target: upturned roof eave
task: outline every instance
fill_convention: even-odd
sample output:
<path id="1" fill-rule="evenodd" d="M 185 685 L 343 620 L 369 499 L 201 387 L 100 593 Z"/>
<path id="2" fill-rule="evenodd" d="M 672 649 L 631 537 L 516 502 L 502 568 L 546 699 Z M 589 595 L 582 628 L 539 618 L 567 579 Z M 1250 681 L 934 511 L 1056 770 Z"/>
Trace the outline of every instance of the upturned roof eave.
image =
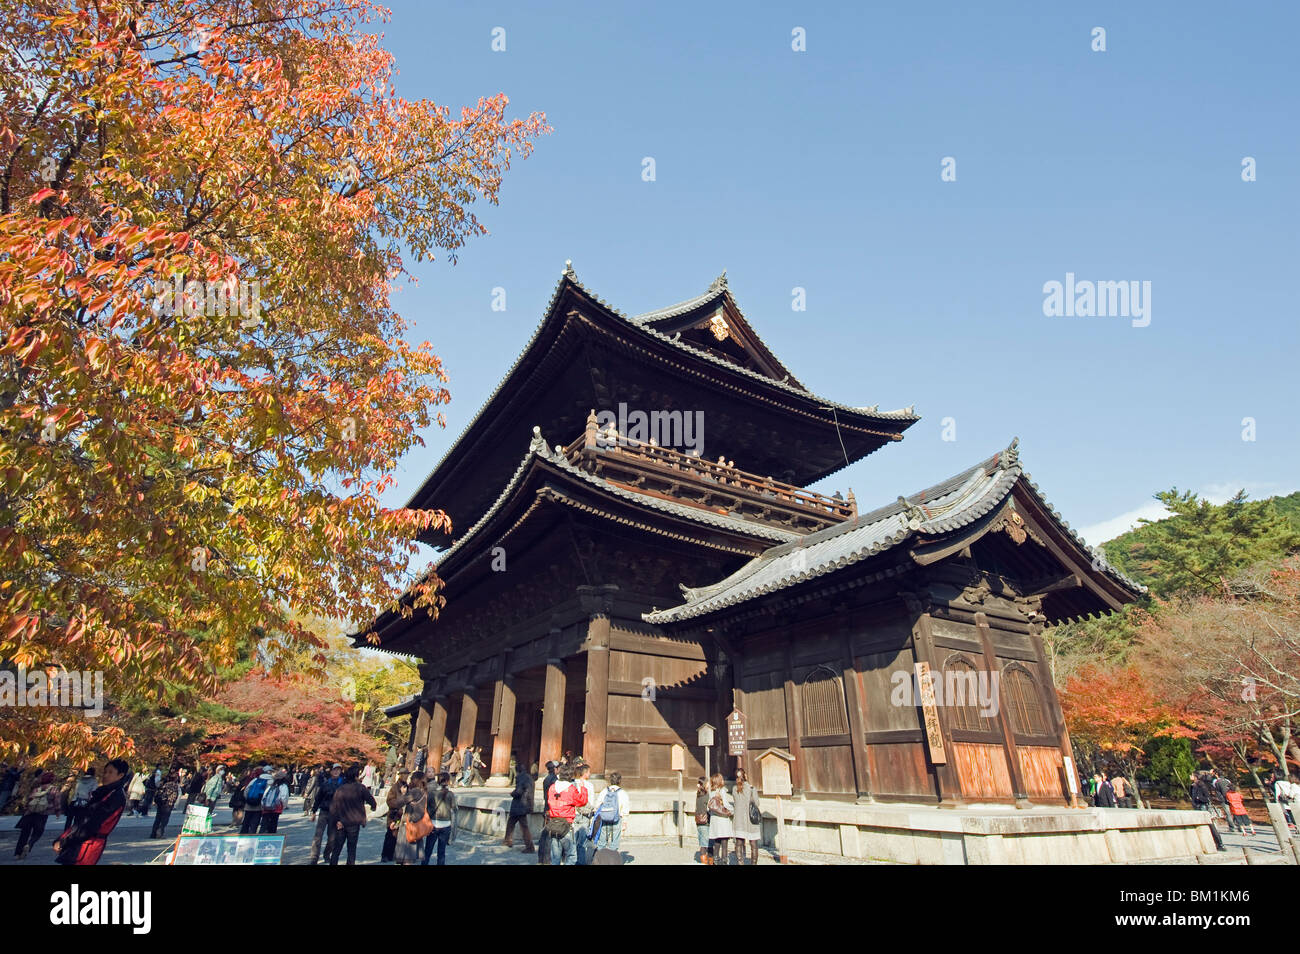
<path id="1" fill-rule="evenodd" d="M 740 376 L 781 395 L 835 411 L 838 420 L 871 429 L 890 430 L 900 438 L 903 431 L 920 419 L 911 407 L 882 413 L 877 406 L 863 408 L 839 403 L 735 364 L 691 346 L 623 314 L 583 286 L 571 271 L 566 271 L 558 282 L 543 317 L 526 346 L 490 395 L 406 504 L 409 509 L 425 507 L 438 486 L 463 455 L 471 452 L 472 436 L 491 417 L 490 410 L 502 400 L 512 379 L 543 357 L 542 342 L 557 337 L 566 320 L 559 307 L 569 292 L 577 293 L 594 308 L 596 314 L 616 323 L 612 326 L 620 331 L 640 336 L 710 363 L 726 373 Z M 841 469 L 837 468 L 808 482 L 822 480 Z M 773 362 L 783 368 L 778 359 L 772 356 Z"/>

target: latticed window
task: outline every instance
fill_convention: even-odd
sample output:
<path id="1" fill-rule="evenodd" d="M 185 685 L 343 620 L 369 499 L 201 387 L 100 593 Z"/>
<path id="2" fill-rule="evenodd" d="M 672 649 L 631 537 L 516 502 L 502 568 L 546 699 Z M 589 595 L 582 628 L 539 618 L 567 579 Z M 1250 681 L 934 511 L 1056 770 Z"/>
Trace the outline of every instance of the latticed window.
<path id="1" fill-rule="evenodd" d="M 1003 671 L 1004 698 L 1007 704 L 1013 729 L 1018 735 L 1047 735 L 1046 720 L 1036 682 L 1032 676 L 1023 668 L 1017 665 L 1009 665 Z"/>
<path id="2" fill-rule="evenodd" d="M 986 731 L 988 727 L 980 715 L 980 674 L 972 663 L 963 656 L 952 656 L 944 666 L 943 702 L 950 707 L 952 728 L 973 731 Z"/>
<path id="3" fill-rule="evenodd" d="M 808 737 L 842 735 L 848 733 L 847 721 L 840 684 L 834 672 L 828 668 L 822 667 L 813 671 L 806 677 L 801 690 L 803 713 L 803 735 Z"/>

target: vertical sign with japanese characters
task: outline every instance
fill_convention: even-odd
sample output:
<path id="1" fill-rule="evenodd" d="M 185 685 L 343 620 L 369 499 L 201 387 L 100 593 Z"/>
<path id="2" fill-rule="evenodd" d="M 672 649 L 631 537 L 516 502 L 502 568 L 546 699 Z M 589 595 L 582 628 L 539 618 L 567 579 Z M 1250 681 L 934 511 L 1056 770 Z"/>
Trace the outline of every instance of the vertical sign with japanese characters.
<path id="1" fill-rule="evenodd" d="M 925 730 L 931 761 L 936 764 L 946 764 L 946 754 L 939 720 L 935 694 L 930 669 L 928 662 L 915 662 L 914 667 L 924 718 Z"/>
<path id="2" fill-rule="evenodd" d="M 747 739 L 746 730 L 746 717 L 737 709 L 733 709 L 726 720 L 727 732 L 728 752 L 729 756 L 741 757 L 745 756 Z"/>

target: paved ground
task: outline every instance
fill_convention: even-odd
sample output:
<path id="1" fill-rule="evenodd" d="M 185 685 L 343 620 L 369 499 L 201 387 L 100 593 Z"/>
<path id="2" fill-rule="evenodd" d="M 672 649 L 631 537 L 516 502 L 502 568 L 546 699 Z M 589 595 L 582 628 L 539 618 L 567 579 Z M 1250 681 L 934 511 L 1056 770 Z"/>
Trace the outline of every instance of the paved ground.
<path id="1" fill-rule="evenodd" d="M 183 800 L 171 816 L 166 839 L 149 838 L 154 816 L 143 818 L 123 817 L 110 840 L 101 864 L 147 864 L 161 861 L 179 833 L 185 804 Z M 524 854 L 519 836 L 513 849 L 506 849 L 497 838 L 460 830 L 447 852 L 447 864 L 458 865 L 505 864 L 536 864 L 536 854 Z M 689 838 L 681 849 L 673 838 L 627 838 L 621 845 L 626 864 L 695 865 L 695 843 Z M 0 865 L 53 864 L 51 845 L 63 828 L 63 821 L 52 816 L 46 830 L 30 857 L 24 860 L 14 858 L 17 815 L 0 816 Z M 306 864 L 315 825 L 302 811 L 302 800 L 294 796 L 281 819 L 278 833 L 285 835 L 284 864 Z M 1280 853 L 1272 828 L 1257 824 L 1255 835 L 1228 832 L 1224 823 L 1218 825 L 1226 850 L 1219 855 L 1219 859 L 1241 861 L 1243 847 L 1269 857 Z M 384 833 L 383 817 L 375 814 L 361 832 L 357 854 L 357 864 L 378 864 Z M 872 862 L 807 852 L 793 852 L 789 860 L 795 864 L 867 864 Z M 230 810 L 223 805 L 215 815 L 214 833 L 230 832 Z M 760 864 L 775 864 L 775 857 L 766 849 L 760 856 Z"/>
<path id="2" fill-rule="evenodd" d="M 154 816 L 143 818 L 123 817 L 110 839 L 100 864 L 148 864 L 157 861 L 170 849 L 179 832 L 185 804 L 183 800 L 171 816 L 166 839 L 150 839 Z M 507 864 L 536 864 L 536 854 L 524 854 L 521 839 L 516 832 L 516 847 L 507 850 L 498 839 L 461 830 L 456 833 L 456 840 L 448 847 L 447 863 L 456 865 Z M 661 865 L 694 864 L 695 844 L 689 840 L 684 848 L 678 848 L 675 839 L 624 839 L 622 846 L 625 863 Z M 17 837 L 15 826 L 19 816 L 0 816 L 0 865 L 53 864 L 52 842 L 63 830 L 63 820 L 51 816 L 46 831 L 29 857 L 23 861 L 13 857 Z M 302 811 L 302 799 L 294 797 L 281 817 L 278 833 L 285 836 L 284 864 L 307 864 L 315 824 Z M 357 864 L 378 864 L 384 833 L 382 816 L 373 816 L 361 832 L 357 852 Z M 231 811 L 223 805 L 215 817 L 213 833 L 230 832 Z M 825 863 L 831 859 L 809 854 L 799 858 L 804 863 Z M 763 853 L 760 864 L 775 864 L 772 854 Z M 346 860 L 346 849 L 340 858 L 340 864 Z"/>

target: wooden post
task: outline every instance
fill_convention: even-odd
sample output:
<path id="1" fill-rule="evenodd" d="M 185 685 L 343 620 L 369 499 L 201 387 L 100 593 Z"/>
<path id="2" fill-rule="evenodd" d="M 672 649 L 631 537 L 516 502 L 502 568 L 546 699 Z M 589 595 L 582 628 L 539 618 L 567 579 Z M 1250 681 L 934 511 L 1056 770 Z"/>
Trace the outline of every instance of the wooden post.
<path id="1" fill-rule="evenodd" d="M 512 751 L 516 704 L 516 697 L 513 675 L 503 673 L 498 682 L 496 689 L 498 700 L 496 714 L 496 733 L 494 739 L 491 761 L 491 777 L 500 780 L 508 780 L 509 762 Z"/>
<path id="2" fill-rule="evenodd" d="M 588 625 L 587 672 L 584 725 L 583 757 L 591 767 L 592 776 L 603 777 L 605 772 L 609 701 L 608 688 L 610 665 L 609 645 L 611 624 L 608 614 L 601 613 L 592 617 Z"/>
<path id="3" fill-rule="evenodd" d="M 435 774 L 440 771 L 442 757 L 445 753 L 446 731 L 448 715 L 445 697 L 439 696 L 434 698 L 432 705 L 429 733 L 429 754 L 426 763 L 426 771 Z"/>
<path id="4" fill-rule="evenodd" d="M 429 729 L 431 718 L 431 703 L 421 700 L 419 704 L 407 767 L 414 768 L 417 762 L 419 749 L 423 746 L 427 746 L 429 739 Z"/>
<path id="5" fill-rule="evenodd" d="M 917 662 L 928 663 L 932 674 L 938 681 L 943 679 L 942 665 L 936 660 L 930 614 L 923 603 L 913 598 L 906 601 L 910 611 L 917 613 L 913 628 L 914 655 Z M 939 786 L 940 804 L 946 806 L 959 806 L 965 803 L 956 766 L 955 758 L 950 758 L 945 763 L 934 765 Z M 943 750 L 954 753 L 951 735 L 949 716 L 946 706 L 940 706 L 937 711 Z"/>
<path id="6" fill-rule="evenodd" d="M 848 621 L 848 610 L 842 606 L 838 610 L 843 617 L 842 631 L 845 664 L 842 673 L 848 717 L 857 802 L 864 804 L 872 803 L 869 766 L 865 741 L 865 714 L 863 694 L 859 681 L 861 677 L 854 656 L 852 642 L 852 631 Z"/>
<path id="7" fill-rule="evenodd" d="M 1058 736 L 1062 758 L 1070 758 L 1070 764 L 1073 768 L 1075 781 L 1081 783 L 1069 736 L 1051 674 L 1051 669 L 1047 662 L 1041 634 L 1043 624 L 1036 622 L 1030 622 L 1031 640 L 1034 647 L 1038 662 L 1039 679 L 1044 687 L 1050 688 L 1049 699 L 1052 722 Z M 1070 789 L 1069 781 L 1067 777 L 1065 795 L 1071 808 L 1080 808 L 1078 794 Z M 1063 760 L 1062 774 L 1067 775 L 1069 771 Z"/>
<path id="8" fill-rule="evenodd" d="M 784 653 L 785 676 L 784 681 L 784 698 L 786 714 L 788 747 L 796 762 L 791 774 L 794 789 L 802 791 L 803 785 L 802 754 L 800 744 L 801 730 L 799 714 L 795 696 L 796 692 L 793 676 L 793 644 L 792 639 L 787 638 Z"/>
<path id="9" fill-rule="evenodd" d="M 997 718 L 1002 732 L 1005 752 L 1017 808 L 1031 807 L 1026 791 L 1017 748 L 1006 704 L 1005 689 L 997 669 L 996 654 L 991 640 L 991 636 L 986 614 L 980 611 L 975 613 L 975 623 L 982 647 L 986 671 L 991 679 L 994 674 L 999 675 L 998 683 L 999 693 Z"/>
<path id="10" fill-rule="evenodd" d="M 539 775 L 543 771 L 546 761 L 558 761 L 562 754 L 562 746 L 566 683 L 566 675 L 563 660 L 558 658 L 548 658 L 547 663 L 544 696 L 542 732 L 539 760 Z"/>
<path id="11" fill-rule="evenodd" d="M 462 691 L 461 708 L 457 741 L 457 748 L 462 750 L 467 746 L 472 746 L 474 742 L 477 721 L 478 705 L 474 686 L 467 686 Z"/>

